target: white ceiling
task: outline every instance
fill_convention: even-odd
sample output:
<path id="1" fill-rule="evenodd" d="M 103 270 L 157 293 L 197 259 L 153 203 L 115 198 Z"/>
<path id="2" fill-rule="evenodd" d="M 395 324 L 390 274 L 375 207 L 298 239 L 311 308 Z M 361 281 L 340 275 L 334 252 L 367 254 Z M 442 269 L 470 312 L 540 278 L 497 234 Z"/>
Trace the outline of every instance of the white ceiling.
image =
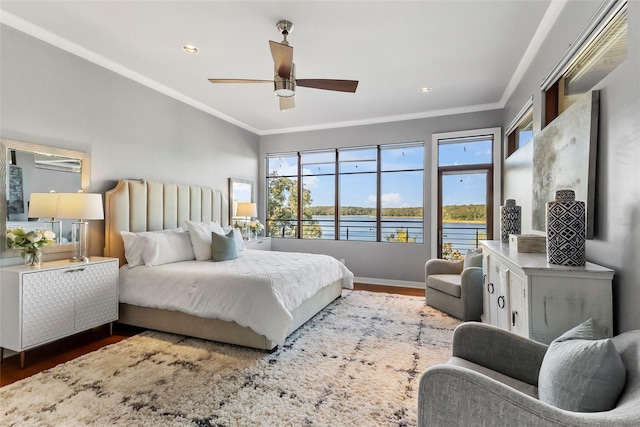
<path id="1" fill-rule="evenodd" d="M 30 34 L 260 135 L 438 116 L 444 114 L 502 108 L 545 34 L 565 3 L 557 0 L 383 1 L 14 1 L 0 0 L 0 19 L 3 23 Z M 354 79 L 360 82 L 356 94 L 297 88 L 295 109 L 281 112 L 271 83 L 212 85 L 207 78 L 273 79 L 273 65 L 267 40 L 282 41 L 275 24 L 280 19 L 289 19 L 295 26 L 288 40 L 293 47 L 298 78 Z M 188 55 L 180 48 L 187 42 L 201 49 L 198 55 Z M 419 93 L 420 87 L 432 87 L 430 94 Z"/>

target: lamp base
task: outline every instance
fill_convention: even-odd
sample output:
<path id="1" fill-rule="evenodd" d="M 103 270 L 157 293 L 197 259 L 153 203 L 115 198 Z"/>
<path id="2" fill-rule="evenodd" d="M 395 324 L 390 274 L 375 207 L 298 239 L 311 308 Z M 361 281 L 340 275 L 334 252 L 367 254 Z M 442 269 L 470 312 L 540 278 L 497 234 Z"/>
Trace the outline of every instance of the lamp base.
<path id="1" fill-rule="evenodd" d="M 80 257 L 76 256 L 73 257 L 68 260 L 71 262 L 79 262 L 88 263 L 89 261 L 89 257 L 85 256 Z"/>

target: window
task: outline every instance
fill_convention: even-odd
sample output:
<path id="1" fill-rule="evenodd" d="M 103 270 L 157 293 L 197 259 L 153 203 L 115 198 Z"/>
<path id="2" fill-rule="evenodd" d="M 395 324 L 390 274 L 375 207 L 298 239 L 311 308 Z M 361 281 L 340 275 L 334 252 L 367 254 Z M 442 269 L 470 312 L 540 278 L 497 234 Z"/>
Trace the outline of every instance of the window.
<path id="1" fill-rule="evenodd" d="M 336 177 L 335 173 L 336 163 L 336 154 L 334 149 L 330 151 L 306 152 L 300 154 L 303 193 L 302 210 L 302 238 L 308 239 L 313 238 L 331 239 L 335 238 L 335 194 Z M 322 211 L 314 211 L 312 207 L 314 205 L 323 207 Z"/>
<path id="2" fill-rule="evenodd" d="M 523 146 L 533 138 L 533 96 L 528 99 L 528 100 L 518 114 L 507 128 L 506 134 L 507 144 L 506 157 L 508 157 Z"/>
<path id="3" fill-rule="evenodd" d="M 499 193 L 499 179 L 493 179 L 499 172 L 500 153 L 499 128 L 492 128 L 433 135 L 433 159 L 432 224 L 434 235 L 432 250 L 437 257 L 445 259 L 460 259 L 468 250 L 478 246 L 481 239 L 493 238 L 494 195 Z"/>
<path id="4" fill-rule="evenodd" d="M 578 38 L 554 70 L 545 80 L 542 85 L 542 89 L 545 93 L 545 125 L 549 123 L 565 110 L 571 106 L 579 96 L 590 91 L 626 59 L 628 46 L 627 27 L 627 1 L 610 1 L 604 3 L 600 11 Z"/>
<path id="5" fill-rule="evenodd" d="M 267 214 L 267 231 L 269 236 L 289 238 L 348 240 L 380 242 L 424 243 L 423 219 L 424 169 L 424 142 L 414 143 L 394 144 L 267 155 L 267 185 L 268 189 Z"/>
<path id="6" fill-rule="evenodd" d="M 423 242 L 423 192 L 424 172 L 423 162 L 424 154 L 424 148 L 422 143 L 418 144 L 402 144 L 391 146 L 382 146 L 380 150 L 380 208 L 381 216 L 380 220 L 382 240 L 392 242 Z"/>
<path id="7" fill-rule="evenodd" d="M 267 188 L 268 194 L 266 230 L 268 236 L 276 236 L 286 238 L 297 238 L 299 212 L 298 211 L 298 170 L 299 160 L 297 154 L 286 154 L 275 157 L 267 158 Z"/>

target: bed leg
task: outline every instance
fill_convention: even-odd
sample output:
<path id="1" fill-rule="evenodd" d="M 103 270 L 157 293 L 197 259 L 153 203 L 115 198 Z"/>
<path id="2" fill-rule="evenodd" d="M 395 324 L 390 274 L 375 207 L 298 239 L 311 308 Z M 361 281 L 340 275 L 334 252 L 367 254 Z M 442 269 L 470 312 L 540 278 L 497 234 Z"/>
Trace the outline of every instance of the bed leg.
<path id="1" fill-rule="evenodd" d="M 278 350 L 278 346 L 276 345 L 275 347 L 270 350 L 267 350 L 269 354 L 271 354 L 277 351 Z"/>

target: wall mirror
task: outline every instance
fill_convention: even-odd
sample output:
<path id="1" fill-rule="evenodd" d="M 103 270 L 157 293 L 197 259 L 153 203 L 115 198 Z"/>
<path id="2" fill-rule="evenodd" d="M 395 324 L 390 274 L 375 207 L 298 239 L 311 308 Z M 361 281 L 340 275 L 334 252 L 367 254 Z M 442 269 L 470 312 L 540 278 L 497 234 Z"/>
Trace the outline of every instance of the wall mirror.
<path id="1" fill-rule="evenodd" d="M 90 163 L 88 153 L 12 140 L 1 138 L 0 144 L 0 251 L 3 257 L 18 257 L 20 252 L 16 249 L 7 250 L 6 233 L 7 228 L 20 227 L 31 229 L 51 228 L 44 221 L 52 218 L 28 219 L 29 198 L 31 193 L 46 193 L 52 190 L 60 193 L 67 192 L 75 192 L 81 189 L 88 189 L 90 182 Z M 73 246 L 70 242 L 53 245 L 43 246 L 43 252 L 56 252 L 71 251 Z"/>
<path id="2" fill-rule="evenodd" d="M 234 218 L 236 213 L 237 204 L 240 202 L 253 202 L 253 181 L 233 178 L 229 178 L 229 198 L 230 218 Z"/>

